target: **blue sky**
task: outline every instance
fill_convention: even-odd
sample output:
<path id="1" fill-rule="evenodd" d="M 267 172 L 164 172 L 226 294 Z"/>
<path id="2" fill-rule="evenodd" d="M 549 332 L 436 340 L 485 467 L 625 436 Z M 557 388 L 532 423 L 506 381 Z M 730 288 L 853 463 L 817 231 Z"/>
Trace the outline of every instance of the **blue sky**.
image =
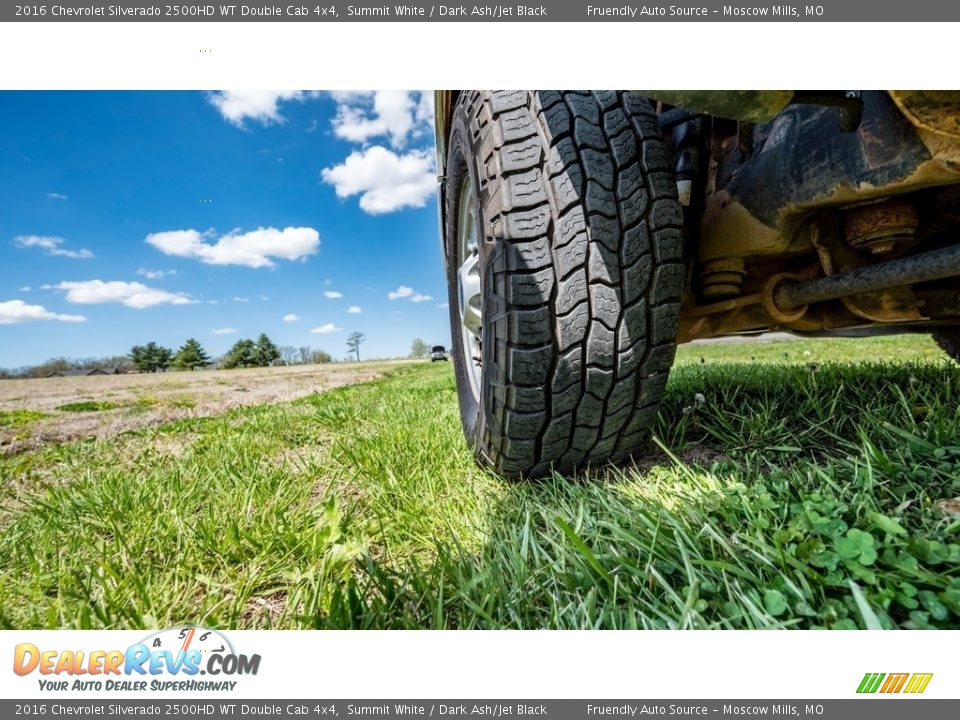
<path id="1" fill-rule="evenodd" d="M 327 93 L 283 92 L 0 92 L 0 367 L 17 367 L 57 356 L 86 357 L 128 353 L 131 346 L 153 340 L 176 349 L 188 336 L 198 338 L 212 354 L 221 354 L 239 338 L 267 332 L 278 345 L 313 346 L 344 358 L 346 335 L 357 329 L 368 337 L 360 352 L 368 358 L 406 355 L 414 337 L 449 346 L 448 313 L 437 226 L 431 95 L 414 92 Z"/>

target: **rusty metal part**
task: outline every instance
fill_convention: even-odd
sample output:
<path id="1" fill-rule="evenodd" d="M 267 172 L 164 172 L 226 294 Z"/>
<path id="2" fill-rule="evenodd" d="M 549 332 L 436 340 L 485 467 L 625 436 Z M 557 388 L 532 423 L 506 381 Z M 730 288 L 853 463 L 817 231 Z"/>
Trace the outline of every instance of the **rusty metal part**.
<path id="1" fill-rule="evenodd" d="M 853 132 L 858 128 L 862 118 L 863 110 L 862 91 L 847 91 L 821 90 L 819 91 L 796 91 L 792 102 L 796 104 L 808 104 L 836 108 L 838 115 L 838 127 L 841 132 Z"/>
<path id="2" fill-rule="evenodd" d="M 733 255 L 746 258 L 748 267 L 756 260 L 762 261 L 801 252 L 811 244 L 802 233 L 804 223 L 813 213 L 881 200 L 927 188 L 960 184 L 960 140 L 936 136 L 914 126 L 884 90 L 863 92 L 863 119 L 854 133 L 838 132 L 836 108 L 797 104 L 788 105 L 772 122 L 756 127 L 752 153 L 745 159 L 733 129 L 726 137 L 713 140 L 715 166 L 711 167 L 697 252 L 701 263 Z"/>
<path id="3" fill-rule="evenodd" d="M 825 278 L 817 276 L 823 269 L 832 274 L 835 264 L 818 241 L 818 251 L 824 254 L 826 262 L 808 265 L 798 272 L 781 272 L 773 274 L 757 289 L 737 297 L 697 306 L 689 304 L 682 309 L 679 341 L 772 329 L 783 329 L 798 333 L 849 332 L 870 327 L 895 326 L 902 328 L 923 327 L 938 319 L 960 317 L 960 304 L 954 291 L 944 291 L 945 303 L 927 318 L 916 310 L 925 300 L 918 300 L 912 289 L 902 286 L 960 275 L 960 245 L 884 263 L 851 268 L 851 263 L 865 261 L 837 238 L 838 246 L 846 253 L 836 273 Z M 918 290 L 920 297 L 928 301 L 938 293 L 928 285 Z"/>
<path id="4" fill-rule="evenodd" d="M 761 299 L 759 293 L 732 300 L 723 301 L 696 308 L 691 312 L 681 312 L 680 328 L 678 335 L 678 342 L 687 342 L 695 339 L 720 336 L 752 331 L 762 331 L 771 327 L 771 322 L 760 303 Z"/>
<path id="5" fill-rule="evenodd" d="M 960 91 L 928 90 L 888 91 L 897 106 L 906 117 L 916 126 L 931 132 L 955 138 L 960 138 Z"/>
<path id="6" fill-rule="evenodd" d="M 705 299 L 715 299 L 731 297 L 735 297 L 740 294 L 742 285 L 746 274 L 745 264 L 743 258 L 733 257 L 715 259 L 705 264 L 700 273 L 702 289 L 702 294 Z"/>
<path id="7" fill-rule="evenodd" d="M 865 249 L 875 255 L 885 254 L 913 240 L 919 224 L 918 214 L 914 204 L 909 198 L 897 197 L 878 203 L 854 207 L 845 214 L 845 231 L 847 244 L 856 249 Z"/>
<path id="8" fill-rule="evenodd" d="M 686 110 L 717 117 L 750 122 L 767 122 L 774 117 L 793 100 L 795 91 L 771 90 L 728 90 L 720 91 L 702 90 L 698 91 L 672 90 L 660 90 L 656 91 L 634 91 L 640 94 L 649 97 L 666 104 L 680 107 Z"/>
<path id="9" fill-rule="evenodd" d="M 773 302 L 782 312 L 819 302 L 838 299 L 860 293 L 867 293 L 960 275 L 960 244 L 948 247 L 810 281 L 794 283 L 788 282 L 780 283 L 773 291 Z"/>
<path id="10" fill-rule="evenodd" d="M 856 316 L 872 322 L 885 323 L 899 323 L 922 319 L 919 309 L 922 305 L 910 287 L 895 287 L 875 292 L 861 293 L 839 298 L 844 307 Z M 836 218 L 825 217 L 821 222 L 812 223 L 810 229 L 810 240 L 817 252 L 824 274 L 829 276 L 869 266 L 874 264 L 841 239 Z"/>
<path id="11" fill-rule="evenodd" d="M 782 312 L 772 301 L 773 290 L 783 281 L 800 282 L 816 276 L 820 266 L 815 264 L 798 273 L 778 273 L 770 277 L 759 290 L 736 298 L 727 299 L 698 306 L 688 306 L 682 309 L 679 342 L 686 342 L 693 339 L 765 330 L 778 327 L 804 331 L 818 331 L 825 326 L 822 318 L 807 318 L 807 308 L 800 308 Z M 839 325 L 848 325 L 857 321 L 855 317 L 848 314 L 838 319 Z"/>
<path id="12" fill-rule="evenodd" d="M 792 307 L 785 307 L 778 304 L 776 300 L 776 294 L 779 288 L 789 285 L 794 286 L 801 285 L 806 281 L 796 274 L 790 273 L 780 273 L 769 278 L 761 294 L 761 302 L 765 310 L 778 325 L 789 325 L 801 319 L 808 310 L 809 304 L 796 305 Z"/>

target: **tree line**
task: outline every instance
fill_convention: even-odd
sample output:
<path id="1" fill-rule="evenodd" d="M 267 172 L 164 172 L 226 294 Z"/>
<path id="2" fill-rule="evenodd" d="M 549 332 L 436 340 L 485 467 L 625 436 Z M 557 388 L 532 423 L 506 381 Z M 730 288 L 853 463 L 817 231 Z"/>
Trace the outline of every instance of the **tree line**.
<path id="1" fill-rule="evenodd" d="M 211 367 L 226 369 L 245 367 L 264 367 L 272 365 L 292 365 L 323 364 L 333 362 L 332 356 L 326 351 L 308 346 L 276 346 L 266 334 L 261 334 L 256 340 L 240 339 L 221 357 L 213 358 L 196 338 L 189 338 L 176 352 L 153 341 L 133 347 L 127 355 L 77 359 L 63 357 L 53 358 L 41 364 L 13 369 L 0 368 L 0 379 L 34 378 L 45 377 L 60 372 L 103 370 L 109 372 L 125 373 L 133 371 L 146 372 L 164 372 L 170 369 L 190 371 Z"/>
<path id="2" fill-rule="evenodd" d="M 33 378 L 45 377 L 60 372 L 91 370 L 125 373 L 136 370 L 143 373 L 164 372 L 170 369 L 190 371 L 211 367 L 226 369 L 280 365 L 324 364 L 334 362 L 333 357 L 326 351 L 308 346 L 277 346 L 264 332 L 256 340 L 240 339 L 220 358 L 212 358 L 197 339 L 189 338 L 175 351 L 151 341 L 143 345 L 135 345 L 127 355 L 98 358 L 73 359 L 64 357 L 53 358 L 41 364 L 13 369 L 0 368 L 0 379 Z M 352 332 L 346 342 L 349 355 L 360 361 L 360 347 L 367 339 L 362 332 Z M 428 356 L 431 348 L 422 338 L 415 338 L 411 344 L 410 358 L 422 358 Z"/>
<path id="3" fill-rule="evenodd" d="M 169 367 L 191 371 L 215 365 L 222 369 L 227 369 L 281 365 L 326 363 L 332 361 L 332 357 L 326 352 L 305 347 L 299 349 L 290 347 L 279 348 L 264 332 L 255 340 L 245 338 L 236 341 L 228 351 L 215 362 L 197 339 L 190 338 L 175 352 L 152 341 L 142 346 L 134 346 L 129 355 L 134 366 L 142 372 L 166 371 Z"/>

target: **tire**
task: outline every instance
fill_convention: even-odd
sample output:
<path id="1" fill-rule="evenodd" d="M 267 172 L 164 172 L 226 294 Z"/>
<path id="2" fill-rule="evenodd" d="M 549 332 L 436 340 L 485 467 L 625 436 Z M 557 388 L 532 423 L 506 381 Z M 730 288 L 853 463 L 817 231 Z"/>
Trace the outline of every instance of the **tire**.
<path id="1" fill-rule="evenodd" d="M 455 372 L 464 433 L 479 462 L 505 476 L 534 478 L 556 472 L 569 475 L 608 460 L 621 461 L 643 447 L 655 418 L 675 354 L 679 311 L 685 277 L 681 207 L 677 198 L 672 155 L 663 138 L 649 102 L 631 94 L 614 92 L 466 91 L 460 94 L 452 116 L 444 190 L 444 235 Z M 476 265 L 482 307 L 479 340 L 463 327 L 460 287 L 471 288 L 467 268 Z M 468 262 L 460 241 L 475 222 L 478 250 Z"/>
<path id="2" fill-rule="evenodd" d="M 955 361 L 960 362 L 960 328 L 942 328 L 933 332 L 933 338 L 942 349 L 946 352 L 949 357 Z"/>

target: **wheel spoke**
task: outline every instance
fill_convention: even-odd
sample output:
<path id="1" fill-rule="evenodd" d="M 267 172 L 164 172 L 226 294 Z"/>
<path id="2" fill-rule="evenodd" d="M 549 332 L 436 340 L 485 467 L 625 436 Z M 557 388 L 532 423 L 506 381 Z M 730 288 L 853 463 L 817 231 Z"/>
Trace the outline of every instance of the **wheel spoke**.
<path id="1" fill-rule="evenodd" d="M 460 188 L 457 227 L 456 253 L 459 315 L 461 320 L 462 360 L 474 397 L 479 400 L 481 362 L 481 341 L 483 323 L 480 266 L 479 228 L 476 217 L 476 204 L 474 192 L 470 184 L 469 178 L 465 178 Z"/>
<path id="2" fill-rule="evenodd" d="M 464 326 L 473 336 L 480 339 L 482 330 L 481 301 L 481 289 L 479 271 L 479 257 L 478 253 L 473 253 L 460 267 L 458 271 L 459 281 L 461 318 Z"/>

